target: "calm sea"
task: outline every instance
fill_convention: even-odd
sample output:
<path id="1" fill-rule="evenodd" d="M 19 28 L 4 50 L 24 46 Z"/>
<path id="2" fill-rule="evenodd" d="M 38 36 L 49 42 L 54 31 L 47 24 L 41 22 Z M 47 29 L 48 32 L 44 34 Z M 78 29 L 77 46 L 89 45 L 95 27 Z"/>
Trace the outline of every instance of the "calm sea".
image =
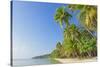
<path id="1" fill-rule="evenodd" d="M 59 62 L 52 60 L 48 58 L 43 58 L 45 59 L 14 59 L 13 62 L 13 67 L 21 67 L 25 66 L 38 65 L 50 64 L 54 64 L 59 63 Z"/>

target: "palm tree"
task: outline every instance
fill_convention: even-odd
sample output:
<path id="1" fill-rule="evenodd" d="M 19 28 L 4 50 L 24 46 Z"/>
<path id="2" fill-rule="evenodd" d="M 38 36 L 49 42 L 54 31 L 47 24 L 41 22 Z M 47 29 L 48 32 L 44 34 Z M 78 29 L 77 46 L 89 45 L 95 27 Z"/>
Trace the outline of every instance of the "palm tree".
<path id="1" fill-rule="evenodd" d="M 79 52 L 77 46 L 81 46 L 82 44 L 79 37 L 80 37 L 80 31 L 79 33 L 77 26 L 76 28 L 75 24 L 71 24 L 68 28 L 65 28 L 64 33 L 64 41 L 63 42 L 65 51 L 65 55 L 67 55 L 67 57 L 75 57 L 79 55 Z"/>
<path id="2" fill-rule="evenodd" d="M 60 42 L 58 42 L 56 46 L 57 49 L 60 49 L 62 46 Z"/>
<path id="3" fill-rule="evenodd" d="M 69 14 L 66 10 L 64 6 L 62 7 L 61 7 L 56 10 L 56 14 L 55 14 L 54 18 L 56 21 L 56 23 L 57 21 L 60 25 L 62 29 L 64 23 L 65 23 L 67 27 L 69 24 L 69 19 L 72 17 L 71 14 Z"/>
<path id="4" fill-rule="evenodd" d="M 77 50 L 76 47 L 75 43 L 74 45 L 76 39 L 79 43 L 81 43 L 78 37 L 79 35 L 79 33 L 75 25 L 74 24 L 70 24 L 69 21 L 72 16 L 71 17 L 71 13 L 70 15 L 66 10 L 65 7 L 61 7 L 57 9 L 56 12 L 55 16 L 54 17 L 57 23 L 58 22 L 60 25 L 62 29 L 64 22 L 66 26 L 64 29 L 64 42 L 68 42 L 67 44 L 65 43 L 66 48 L 65 46 L 64 48 L 65 52 L 64 54 L 68 56 L 66 57 L 70 57 L 72 55 L 74 56 L 78 53 L 74 51 Z M 58 44 L 57 44 L 58 46 L 60 45 Z M 73 46 L 74 46 L 74 47 L 73 48 Z M 62 48 L 62 50 L 63 50 L 63 49 Z"/>
<path id="5" fill-rule="evenodd" d="M 72 24 L 69 22 L 71 17 L 73 16 L 67 11 L 66 12 L 66 8 L 64 6 L 57 9 L 54 18 L 56 21 L 56 22 L 60 24 L 61 28 L 64 28 L 64 39 L 62 43 L 62 44 L 59 42 L 57 43 L 56 48 L 53 52 L 52 55 L 53 55 L 60 58 L 73 57 L 84 57 L 88 56 L 87 57 L 95 56 L 97 55 L 96 51 L 97 53 L 96 48 L 97 50 L 96 42 L 96 38 L 92 32 L 96 32 L 97 16 L 96 12 L 96 8 L 95 6 L 79 5 L 69 5 L 68 8 L 69 8 L 73 11 L 78 10 L 80 11 L 78 14 L 79 19 L 82 25 L 83 25 L 82 28 L 79 29 L 75 24 Z"/>
<path id="6" fill-rule="evenodd" d="M 82 5 L 69 5 L 68 8 L 69 8 L 73 11 L 79 10 L 80 11 L 78 15 L 78 18 L 81 23 L 88 32 L 94 37 L 95 37 L 93 33 L 90 31 L 94 31 L 95 32 L 97 28 L 97 10 L 96 6 Z"/>

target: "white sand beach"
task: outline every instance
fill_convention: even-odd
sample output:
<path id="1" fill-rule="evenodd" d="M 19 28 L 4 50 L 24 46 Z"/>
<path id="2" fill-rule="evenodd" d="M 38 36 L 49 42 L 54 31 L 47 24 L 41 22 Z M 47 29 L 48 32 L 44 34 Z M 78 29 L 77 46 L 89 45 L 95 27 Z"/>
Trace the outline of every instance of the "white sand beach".
<path id="1" fill-rule="evenodd" d="M 64 59 L 55 58 L 55 60 L 59 61 L 61 63 L 76 63 L 89 62 L 96 62 L 97 60 L 97 58 L 95 57 L 91 58 L 83 59 L 74 58 Z"/>

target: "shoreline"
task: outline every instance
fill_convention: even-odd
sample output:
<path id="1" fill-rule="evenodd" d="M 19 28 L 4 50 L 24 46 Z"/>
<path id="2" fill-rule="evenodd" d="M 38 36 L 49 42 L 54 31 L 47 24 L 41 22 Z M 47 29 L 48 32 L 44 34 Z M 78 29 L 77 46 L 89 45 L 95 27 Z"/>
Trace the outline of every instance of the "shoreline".
<path id="1" fill-rule="evenodd" d="M 74 58 L 69 58 L 65 59 L 55 58 L 55 60 L 63 64 L 68 63 L 77 63 L 90 62 L 96 62 L 97 61 L 97 57 L 95 57 L 91 58 L 82 59 Z"/>

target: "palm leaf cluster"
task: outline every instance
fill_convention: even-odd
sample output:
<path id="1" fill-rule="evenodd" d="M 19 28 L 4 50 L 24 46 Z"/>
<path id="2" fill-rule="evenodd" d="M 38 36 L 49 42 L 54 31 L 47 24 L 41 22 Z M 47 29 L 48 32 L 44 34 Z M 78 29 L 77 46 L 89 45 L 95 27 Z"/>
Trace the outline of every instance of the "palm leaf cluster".
<path id="1" fill-rule="evenodd" d="M 59 58 L 78 57 L 92 57 L 97 56 L 97 47 L 96 43 L 97 45 L 96 40 L 97 40 L 95 34 L 93 33 L 96 33 L 97 25 L 97 10 L 96 6 L 84 5 L 76 5 L 72 4 L 74 5 L 69 5 L 66 7 L 67 6 L 60 7 L 57 9 L 54 17 L 55 21 L 60 24 L 60 27 L 64 29 L 63 34 L 64 34 L 64 38 L 62 43 L 58 42 L 55 49 L 52 51 L 51 56 L 52 57 Z M 75 25 L 75 23 L 72 24 L 70 21 L 73 16 L 72 14 L 68 12 L 66 8 L 67 8 L 73 12 L 78 11 L 79 11 L 79 12 L 76 17 L 78 16 L 78 18 L 77 18 L 80 22 L 81 26 L 79 29 L 79 27 Z"/>

